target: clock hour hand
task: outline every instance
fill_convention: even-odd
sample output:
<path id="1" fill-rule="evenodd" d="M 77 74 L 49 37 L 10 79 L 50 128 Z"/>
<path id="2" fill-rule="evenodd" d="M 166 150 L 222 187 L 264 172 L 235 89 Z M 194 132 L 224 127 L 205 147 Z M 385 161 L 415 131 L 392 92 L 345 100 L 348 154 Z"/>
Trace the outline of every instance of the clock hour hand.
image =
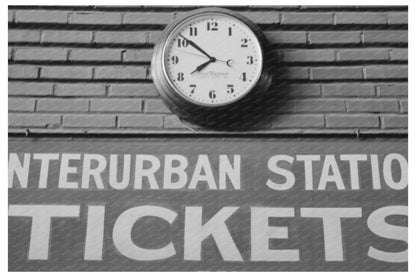
<path id="1" fill-rule="evenodd" d="M 208 54 L 196 44 L 192 41 L 183 36 L 184 35 L 178 34 L 187 41 L 188 41 L 189 44 L 202 53 L 209 58 L 211 59 L 214 57 L 212 57 Z"/>
<path id="2" fill-rule="evenodd" d="M 207 66 L 212 62 L 211 58 L 210 60 L 196 67 L 196 69 L 192 72 L 190 73 L 192 74 L 196 72 L 198 72 L 205 68 Z"/>

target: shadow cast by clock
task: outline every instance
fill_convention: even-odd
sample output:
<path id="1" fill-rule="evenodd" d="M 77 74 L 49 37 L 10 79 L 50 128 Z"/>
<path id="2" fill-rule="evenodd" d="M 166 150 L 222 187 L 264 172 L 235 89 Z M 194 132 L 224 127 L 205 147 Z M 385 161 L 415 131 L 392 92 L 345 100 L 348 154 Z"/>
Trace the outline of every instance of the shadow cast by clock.
<path id="1" fill-rule="evenodd" d="M 287 90 L 289 89 L 288 82 L 284 80 L 288 73 L 285 68 L 279 66 L 279 60 L 278 55 L 273 55 L 268 59 L 270 76 L 270 85 L 268 89 L 259 93 L 251 94 L 238 102 L 237 104 L 227 107 L 212 109 L 208 111 L 202 109 L 197 112 L 182 110 L 182 113 L 187 115 L 181 117 L 184 122 L 188 122 L 201 128 L 211 130 L 239 132 L 237 131 L 247 132 L 265 130 L 270 129 L 273 123 L 280 114 L 287 112 L 290 108 L 288 102 L 290 95 Z"/>

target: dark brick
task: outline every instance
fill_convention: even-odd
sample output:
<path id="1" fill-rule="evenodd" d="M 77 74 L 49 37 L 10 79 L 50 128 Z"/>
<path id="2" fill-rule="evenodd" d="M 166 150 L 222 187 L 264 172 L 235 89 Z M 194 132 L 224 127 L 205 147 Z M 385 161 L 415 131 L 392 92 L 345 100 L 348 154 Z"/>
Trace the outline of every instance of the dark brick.
<path id="1" fill-rule="evenodd" d="M 9 114 L 9 124 L 8 122 L 9 127 L 25 127 L 54 128 L 60 125 L 61 116 L 60 115 L 50 114 L 37 114 L 27 113 L 25 114 Z"/>
<path id="2" fill-rule="evenodd" d="M 375 96 L 375 85 L 370 83 L 332 83 L 328 84 L 322 84 L 322 91 L 324 97 L 370 97 Z"/>
<path id="3" fill-rule="evenodd" d="M 317 32 L 309 32 L 309 43 L 312 44 L 356 44 L 361 43 L 361 33 L 358 31 L 325 31 L 321 32 L 315 31 Z"/>
<path id="4" fill-rule="evenodd" d="M 14 21 L 14 15 L 15 11 L 13 10 L 8 10 L 8 23 L 10 23 Z"/>
<path id="5" fill-rule="evenodd" d="M 164 128 L 173 129 L 186 129 L 186 127 L 180 120 L 177 115 L 167 115 L 169 116 L 165 116 L 163 120 L 164 120 Z"/>
<path id="6" fill-rule="evenodd" d="M 292 98 L 314 97 L 319 97 L 321 94 L 320 89 L 320 85 L 318 84 L 311 84 L 307 83 L 309 84 L 280 84 L 282 85 L 276 87 L 275 92 L 286 96 L 286 95 Z"/>
<path id="7" fill-rule="evenodd" d="M 273 11 L 257 11 L 259 12 L 253 11 L 250 11 L 246 12 L 241 12 L 241 14 L 257 24 L 276 24 L 280 23 L 280 16 L 279 12 Z"/>
<path id="8" fill-rule="evenodd" d="M 335 80 L 343 79 L 341 80 L 356 79 L 362 79 L 363 77 L 362 67 L 318 67 L 316 68 L 312 68 L 312 78 L 315 80 Z"/>
<path id="9" fill-rule="evenodd" d="M 8 85 L 8 94 L 11 96 L 48 96 L 52 95 L 53 85 L 52 83 L 48 83 L 42 82 L 43 83 L 29 82 L 9 82 Z"/>
<path id="10" fill-rule="evenodd" d="M 309 79 L 309 71 L 307 67 L 282 67 L 280 68 L 279 68 L 275 74 L 276 74 L 276 78 L 281 79 Z"/>
<path id="11" fill-rule="evenodd" d="M 407 61 L 408 59 L 408 49 L 400 48 L 395 48 L 397 49 L 392 49 L 390 52 L 390 57 L 392 61 Z"/>
<path id="12" fill-rule="evenodd" d="M 285 62 L 326 62 L 335 61 L 335 50 L 331 49 L 309 49 L 307 50 L 282 50 L 278 51 L 279 60 Z"/>
<path id="13" fill-rule="evenodd" d="M 268 41 L 273 44 L 306 44 L 306 32 L 304 31 L 266 31 L 264 33 L 267 38 Z"/>
<path id="14" fill-rule="evenodd" d="M 334 100 L 318 99 L 316 100 L 300 100 L 294 101 L 294 111 L 297 113 L 309 113 L 330 112 L 345 112 L 345 101 L 343 100 Z"/>
<path id="15" fill-rule="evenodd" d="M 37 111 L 42 112 L 84 112 L 88 111 L 88 100 L 80 99 L 39 99 L 37 105 Z"/>
<path id="16" fill-rule="evenodd" d="M 119 127 L 126 128 L 126 127 L 137 128 L 141 127 L 148 128 L 154 127 L 155 128 L 161 128 L 163 125 L 163 116 L 161 115 L 146 115 L 142 114 L 140 115 L 119 115 Z"/>
<path id="17" fill-rule="evenodd" d="M 146 77 L 146 71 L 145 67 L 141 66 L 102 66 L 100 67 L 96 67 L 95 70 L 95 74 L 94 78 L 97 79 L 145 79 Z"/>
<path id="18" fill-rule="evenodd" d="M 92 77 L 92 67 L 80 66 L 43 66 L 41 69 L 41 78 L 48 79 L 91 79 Z"/>
<path id="19" fill-rule="evenodd" d="M 282 17 L 282 21 L 281 24 L 284 25 L 299 25 L 303 24 L 312 25 L 320 24 L 331 25 L 333 24 L 333 17 L 332 13 L 302 12 L 295 12 L 293 13 L 283 13 Z"/>
<path id="20" fill-rule="evenodd" d="M 66 11 L 40 10 L 20 10 L 16 12 L 15 17 L 15 21 L 18 23 L 67 23 L 68 12 Z"/>
<path id="21" fill-rule="evenodd" d="M 71 14 L 70 13 L 69 22 L 71 24 L 81 24 L 102 25 L 118 25 L 122 23 L 122 18 L 121 13 L 113 12 L 75 12 Z"/>
<path id="22" fill-rule="evenodd" d="M 34 112 L 35 106 L 35 99 L 29 98 L 10 98 L 9 96 L 8 101 L 8 111 L 19 112 Z"/>
<path id="23" fill-rule="evenodd" d="M 155 25 L 162 24 L 167 24 L 174 20 L 173 19 L 173 13 L 157 12 L 129 12 L 131 13 L 126 13 L 124 17 L 124 24 L 133 24 L 137 25 L 146 24 Z"/>
<path id="24" fill-rule="evenodd" d="M 64 48 L 59 48 L 49 47 L 45 48 L 37 47 L 29 48 L 18 48 L 15 50 L 14 59 L 17 61 L 25 61 L 23 60 L 32 61 L 67 61 L 67 54 L 68 50 Z"/>
<path id="25" fill-rule="evenodd" d="M 348 112 L 387 112 L 385 113 L 392 112 L 399 112 L 399 104 L 397 100 L 380 100 L 359 99 L 355 100 L 348 100 L 347 102 L 347 106 Z"/>
<path id="26" fill-rule="evenodd" d="M 116 116 L 114 115 L 92 114 L 86 115 L 88 114 L 70 114 L 68 115 L 64 115 L 63 118 L 63 125 L 66 127 L 72 127 L 95 128 L 106 128 L 115 127 L 116 121 Z"/>
<path id="27" fill-rule="evenodd" d="M 407 43 L 408 41 L 408 32 L 406 31 L 402 31 L 395 30 L 391 31 L 365 31 L 363 32 L 364 36 L 364 43 Z"/>
<path id="28" fill-rule="evenodd" d="M 59 30 L 46 30 L 42 32 L 41 41 L 44 43 L 92 43 L 93 33 L 92 31 L 83 31 L 79 30 L 75 31 Z"/>
<path id="29" fill-rule="evenodd" d="M 375 128 L 379 127 L 379 119 L 377 115 L 366 114 L 348 115 L 334 114 L 326 115 L 326 126 L 329 128 Z"/>
<path id="30" fill-rule="evenodd" d="M 354 24 L 372 25 L 376 24 L 381 25 L 387 24 L 387 16 L 385 13 L 363 12 L 342 12 L 340 13 L 336 13 L 336 24 L 351 24 L 356 25 Z"/>
<path id="31" fill-rule="evenodd" d="M 40 31 L 36 30 L 9 30 L 8 33 L 8 39 L 9 43 L 14 42 L 39 42 L 40 40 Z"/>
<path id="32" fill-rule="evenodd" d="M 369 79 L 407 79 L 408 77 L 408 70 L 407 66 L 401 65 L 383 65 L 381 66 L 369 66 L 365 67 L 366 73 L 366 78 Z"/>
<path id="33" fill-rule="evenodd" d="M 126 50 L 125 54 L 124 52 L 124 57 L 123 61 L 128 62 L 150 62 L 152 57 L 153 51 L 153 49 L 140 49 L 138 50 Z"/>
<path id="34" fill-rule="evenodd" d="M 145 112 L 148 113 L 171 113 L 171 112 L 167 106 L 160 100 L 146 100 L 145 103 Z"/>
<path id="35" fill-rule="evenodd" d="M 363 60 L 361 61 L 372 60 L 388 60 L 389 56 L 388 49 L 382 48 L 373 48 L 369 49 L 342 49 L 338 50 L 339 61 L 356 61 Z"/>
<path id="36" fill-rule="evenodd" d="M 106 89 L 104 84 L 100 84 L 76 83 L 73 84 L 69 83 L 57 83 L 55 89 L 55 93 L 54 91 L 55 96 L 73 97 L 78 96 L 76 97 L 89 96 L 104 96 L 106 93 Z"/>
<path id="37" fill-rule="evenodd" d="M 74 61 L 121 61 L 121 54 L 122 50 L 120 49 L 88 49 L 76 48 L 78 49 L 73 49 L 70 51 L 69 60 Z"/>
<path id="38" fill-rule="evenodd" d="M 275 120 L 273 121 L 272 126 L 274 128 L 320 128 L 324 127 L 324 120 L 323 115 L 309 114 L 305 114 L 299 115 L 281 115 L 277 116 Z"/>
<path id="39" fill-rule="evenodd" d="M 394 84 L 378 85 L 379 92 L 379 96 L 384 97 L 407 97 L 408 95 L 408 85 L 407 83 L 401 84 L 403 83 L 398 83 Z"/>
<path id="40" fill-rule="evenodd" d="M 111 44 L 134 44 L 155 43 L 160 36 L 161 31 L 97 31 L 94 40 L 97 43 L 106 44 L 104 43 Z"/>
<path id="41" fill-rule="evenodd" d="M 92 99 L 91 101 L 91 105 L 90 110 L 94 112 L 96 111 L 99 112 L 141 112 L 142 110 L 142 100 L 138 99 Z"/>
<path id="42" fill-rule="evenodd" d="M 401 112 L 404 113 L 408 113 L 408 100 L 404 100 L 400 101 Z"/>
<path id="43" fill-rule="evenodd" d="M 382 116 L 383 128 L 388 129 L 408 128 L 408 116 L 406 115 L 384 115 Z"/>
<path id="44" fill-rule="evenodd" d="M 153 84 L 149 84 L 143 83 L 141 84 L 111 84 L 109 90 L 110 91 L 109 96 L 114 97 L 139 97 L 158 96 L 158 94 Z"/>
<path id="45" fill-rule="evenodd" d="M 8 74 L 9 78 L 24 79 L 34 79 L 38 78 L 38 73 L 39 69 L 37 66 L 27 65 L 9 65 L 8 70 Z"/>
<path id="46" fill-rule="evenodd" d="M 388 15 L 388 22 L 390 25 L 403 24 L 408 24 L 408 13 L 406 12 L 389 12 Z"/>

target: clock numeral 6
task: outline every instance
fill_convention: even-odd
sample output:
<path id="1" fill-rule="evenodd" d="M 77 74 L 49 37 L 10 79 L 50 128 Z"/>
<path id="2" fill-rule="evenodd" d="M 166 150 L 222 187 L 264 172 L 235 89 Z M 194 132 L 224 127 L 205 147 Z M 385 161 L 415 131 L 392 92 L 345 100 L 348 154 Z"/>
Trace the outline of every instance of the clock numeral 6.
<path id="1" fill-rule="evenodd" d="M 172 64 L 178 64 L 179 60 L 180 59 L 176 56 L 172 56 L 171 58 Z"/>
<path id="2" fill-rule="evenodd" d="M 232 84 L 228 84 L 227 87 L 227 93 L 231 94 L 234 93 L 234 86 Z"/>
<path id="3" fill-rule="evenodd" d="M 209 93 L 209 98 L 211 99 L 215 99 L 216 97 L 215 90 L 210 90 Z"/>
<path id="4" fill-rule="evenodd" d="M 180 72 L 179 74 L 178 72 L 177 80 L 180 81 L 184 81 L 184 73 Z"/>
<path id="5" fill-rule="evenodd" d="M 188 86 L 192 89 L 191 90 L 190 93 L 193 94 L 195 92 L 196 86 L 195 84 L 192 84 Z"/>
<path id="6" fill-rule="evenodd" d="M 188 47 L 189 43 L 188 41 L 184 39 L 178 38 L 177 40 L 177 44 L 178 48 L 184 47 Z"/>
<path id="7" fill-rule="evenodd" d="M 247 56 L 247 64 L 252 65 L 254 63 L 254 59 L 253 56 Z"/>
<path id="8" fill-rule="evenodd" d="M 218 31 L 218 23 L 216 22 L 207 22 L 207 31 Z"/>
<path id="9" fill-rule="evenodd" d="M 244 82 L 245 82 L 247 78 L 246 77 L 246 72 L 243 72 L 240 77 L 240 79 Z"/>
<path id="10" fill-rule="evenodd" d="M 247 45 L 248 42 L 248 39 L 246 38 L 242 38 L 241 41 L 242 42 L 241 47 L 248 47 L 248 43 Z"/>

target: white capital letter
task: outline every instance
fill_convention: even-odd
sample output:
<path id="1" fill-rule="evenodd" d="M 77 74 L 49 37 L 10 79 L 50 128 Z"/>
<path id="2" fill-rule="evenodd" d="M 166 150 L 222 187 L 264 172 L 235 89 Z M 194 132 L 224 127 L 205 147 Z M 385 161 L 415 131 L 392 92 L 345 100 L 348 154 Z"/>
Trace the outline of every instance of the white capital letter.
<path id="1" fill-rule="evenodd" d="M 404 226 L 400 226 L 388 224 L 385 220 L 387 216 L 397 215 L 408 216 L 408 210 L 407 206 L 386 206 L 388 207 L 383 207 L 376 210 L 369 215 L 367 222 L 369 229 L 375 234 L 379 236 L 387 239 L 398 240 L 408 243 L 408 228 Z M 408 261 L 408 249 L 400 252 L 388 252 L 380 250 L 370 246 L 368 252 L 368 256 L 374 259 L 386 262 L 390 262 L 399 263 Z"/>
<path id="2" fill-rule="evenodd" d="M 188 162 L 185 156 L 179 155 L 165 155 L 164 176 L 164 181 L 163 185 L 164 189 L 179 189 L 183 188 L 186 184 L 188 177 L 185 171 L 188 165 Z M 175 182 L 172 181 L 172 177 L 174 174 L 178 176 L 178 180 Z M 174 167 L 173 164 L 175 160 L 179 164 Z"/>
<path id="3" fill-rule="evenodd" d="M 138 206 L 125 211 L 119 216 L 114 225 L 113 234 L 113 238 L 114 244 L 120 253 L 131 259 L 142 261 L 148 261 L 166 259 L 176 254 L 174 247 L 172 242 L 162 248 L 156 249 L 147 249 L 139 247 L 133 242 L 131 234 L 134 225 L 140 218 L 148 216 L 157 217 L 163 219 L 171 224 L 175 219 L 177 215 L 176 213 L 169 209 L 157 206 Z"/>
<path id="4" fill-rule="evenodd" d="M 32 217 L 32 222 L 28 258 L 30 260 L 47 260 L 48 258 L 51 223 L 52 217 L 79 217 L 80 206 L 62 205 L 9 205 L 9 216 L 16 217 Z"/>
<path id="5" fill-rule="evenodd" d="M 330 208 L 301 208 L 301 217 L 314 218 L 322 218 L 323 224 L 324 237 L 325 253 L 325 261 L 343 261 L 343 248 L 342 237 L 341 218 L 360 218 L 362 215 L 362 208 L 336 208 L 332 207 Z"/>
<path id="6" fill-rule="evenodd" d="M 28 180 L 29 169 L 31 154 L 24 154 L 23 165 L 22 165 L 20 161 L 17 153 L 10 153 L 9 155 L 8 172 L 8 188 L 12 188 L 13 186 L 14 175 L 16 174 L 17 177 L 20 183 L 21 188 L 27 188 Z"/>
<path id="7" fill-rule="evenodd" d="M 210 236 L 212 236 L 217 245 L 222 257 L 226 261 L 243 261 L 242 257 L 234 242 L 232 237 L 225 223 L 225 222 L 239 207 L 224 207 L 204 224 L 202 224 L 202 207 L 185 207 L 185 216 L 184 259 L 197 261 L 201 260 L 201 245 L 204 240 Z"/>
<path id="8" fill-rule="evenodd" d="M 252 207 L 251 210 L 251 261 L 299 261 L 299 250 L 295 249 L 273 250 L 269 249 L 269 242 L 271 238 L 288 239 L 288 227 L 273 227 L 269 226 L 269 218 L 274 217 L 294 217 L 294 208 L 274 208 Z"/>
<path id="9" fill-rule="evenodd" d="M 286 169 L 282 168 L 281 168 L 276 164 L 280 161 L 284 161 L 287 162 L 291 165 L 292 165 L 294 158 L 290 156 L 284 155 L 276 155 L 271 157 L 268 161 L 268 166 L 269 170 L 276 174 L 278 174 L 282 176 L 286 179 L 284 183 L 277 183 L 268 179 L 266 183 L 266 185 L 270 188 L 274 190 L 287 190 L 291 188 L 292 188 L 295 183 L 295 178 L 294 174 L 290 171 Z"/>

